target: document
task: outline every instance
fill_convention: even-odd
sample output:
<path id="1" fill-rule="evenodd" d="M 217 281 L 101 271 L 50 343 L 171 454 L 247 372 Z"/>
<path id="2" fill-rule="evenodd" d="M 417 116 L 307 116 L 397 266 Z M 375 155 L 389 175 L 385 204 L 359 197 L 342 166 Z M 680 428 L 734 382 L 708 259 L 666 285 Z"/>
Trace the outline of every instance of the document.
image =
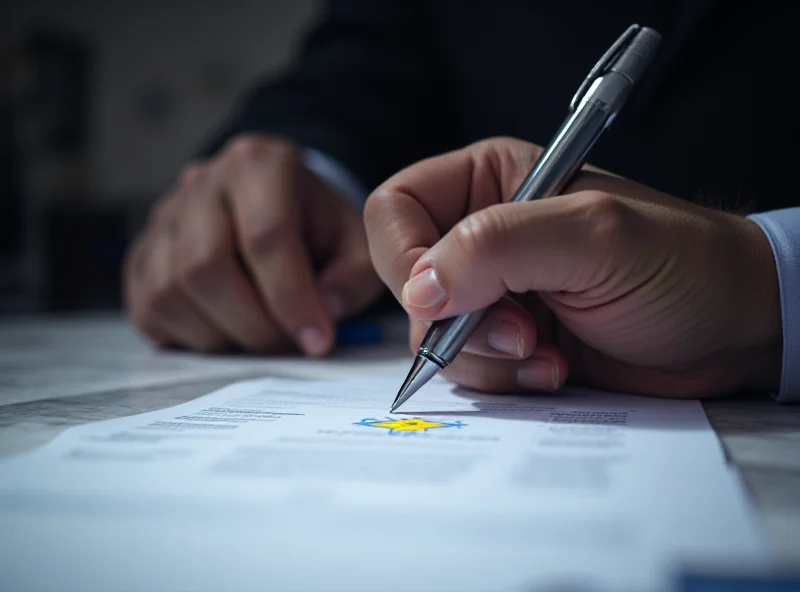
<path id="1" fill-rule="evenodd" d="M 39 450 L 0 462 L 0 531 L 8 544 L 0 556 L 0 577 L 14 590 L 150 591 L 345 590 L 503 590 L 667 591 L 680 569 L 763 566 L 767 556 L 763 538 L 739 482 L 725 462 L 724 453 L 698 402 L 654 399 L 569 388 L 549 396 L 481 395 L 436 378 L 395 413 L 387 413 L 398 381 L 382 379 L 310 381 L 272 378 L 238 382 L 178 407 L 72 428 Z"/>

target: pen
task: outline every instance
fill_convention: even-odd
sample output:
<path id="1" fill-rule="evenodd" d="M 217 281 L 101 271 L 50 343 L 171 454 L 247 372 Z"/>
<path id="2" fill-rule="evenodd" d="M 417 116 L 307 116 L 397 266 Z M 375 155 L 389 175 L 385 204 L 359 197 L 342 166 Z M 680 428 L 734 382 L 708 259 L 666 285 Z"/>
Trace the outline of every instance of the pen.
<path id="1" fill-rule="evenodd" d="M 634 24 L 630 26 L 600 59 L 580 86 L 570 102 L 568 116 L 512 198 L 512 202 L 532 201 L 558 194 L 584 162 L 588 153 L 602 134 L 610 125 L 653 60 L 661 41 L 661 36 L 652 29 Z M 486 314 L 486 308 L 432 324 L 421 345 L 410 370 L 391 407 L 392 413 L 454 359 Z"/>

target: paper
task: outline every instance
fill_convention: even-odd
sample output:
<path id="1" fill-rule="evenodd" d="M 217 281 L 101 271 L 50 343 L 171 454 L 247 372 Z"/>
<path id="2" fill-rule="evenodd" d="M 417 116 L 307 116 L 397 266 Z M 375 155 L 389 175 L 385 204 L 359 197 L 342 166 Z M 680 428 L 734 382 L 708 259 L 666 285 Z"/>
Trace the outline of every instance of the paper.
<path id="1" fill-rule="evenodd" d="M 71 589 L 108 591 L 171 590 L 211 591 L 234 590 L 565 590 L 667 590 L 674 571 L 689 566 L 757 565 L 765 560 L 765 548 L 739 484 L 727 468 L 721 448 L 698 402 L 652 399 L 568 389 L 550 397 L 481 396 L 436 378 L 395 414 L 388 413 L 397 380 L 317 381 L 267 379 L 239 382 L 188 403 L 161 411 L 72 428 L 44 448 L 0 464 L 0 531 L 12 544 L 0 556 L 0 573 L 19 590 Z"/>

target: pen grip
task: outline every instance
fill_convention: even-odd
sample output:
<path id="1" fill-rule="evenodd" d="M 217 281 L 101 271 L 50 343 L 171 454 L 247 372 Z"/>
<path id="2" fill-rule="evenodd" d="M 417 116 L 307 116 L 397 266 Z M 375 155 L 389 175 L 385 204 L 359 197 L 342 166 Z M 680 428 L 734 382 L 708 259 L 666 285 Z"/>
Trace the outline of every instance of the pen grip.
<path id="1" fill-rule="evenodd" d="M 483 319 L 488 309 L 479 309 L 479 310 L 433 323 L 420 347 L 421 353 L 442 367 L 451 363 L 465 345 L 471 335 Z"/>

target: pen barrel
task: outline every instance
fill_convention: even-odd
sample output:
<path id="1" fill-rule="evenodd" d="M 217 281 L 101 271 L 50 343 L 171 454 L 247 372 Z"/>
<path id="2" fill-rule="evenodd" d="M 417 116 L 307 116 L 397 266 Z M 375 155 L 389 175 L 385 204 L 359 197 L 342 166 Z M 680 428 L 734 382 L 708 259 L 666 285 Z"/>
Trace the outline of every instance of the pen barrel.
<path id="1" fill-rule="evenodd" d="M 562 125 L 551 142 L 545 149 L 533 168 L 512 198 L 512 202 L 531 201 L 559 194 L 584 163 L 588 153 L 613 119 L 607 105 L 593 100 L 584 100 Z"/>

